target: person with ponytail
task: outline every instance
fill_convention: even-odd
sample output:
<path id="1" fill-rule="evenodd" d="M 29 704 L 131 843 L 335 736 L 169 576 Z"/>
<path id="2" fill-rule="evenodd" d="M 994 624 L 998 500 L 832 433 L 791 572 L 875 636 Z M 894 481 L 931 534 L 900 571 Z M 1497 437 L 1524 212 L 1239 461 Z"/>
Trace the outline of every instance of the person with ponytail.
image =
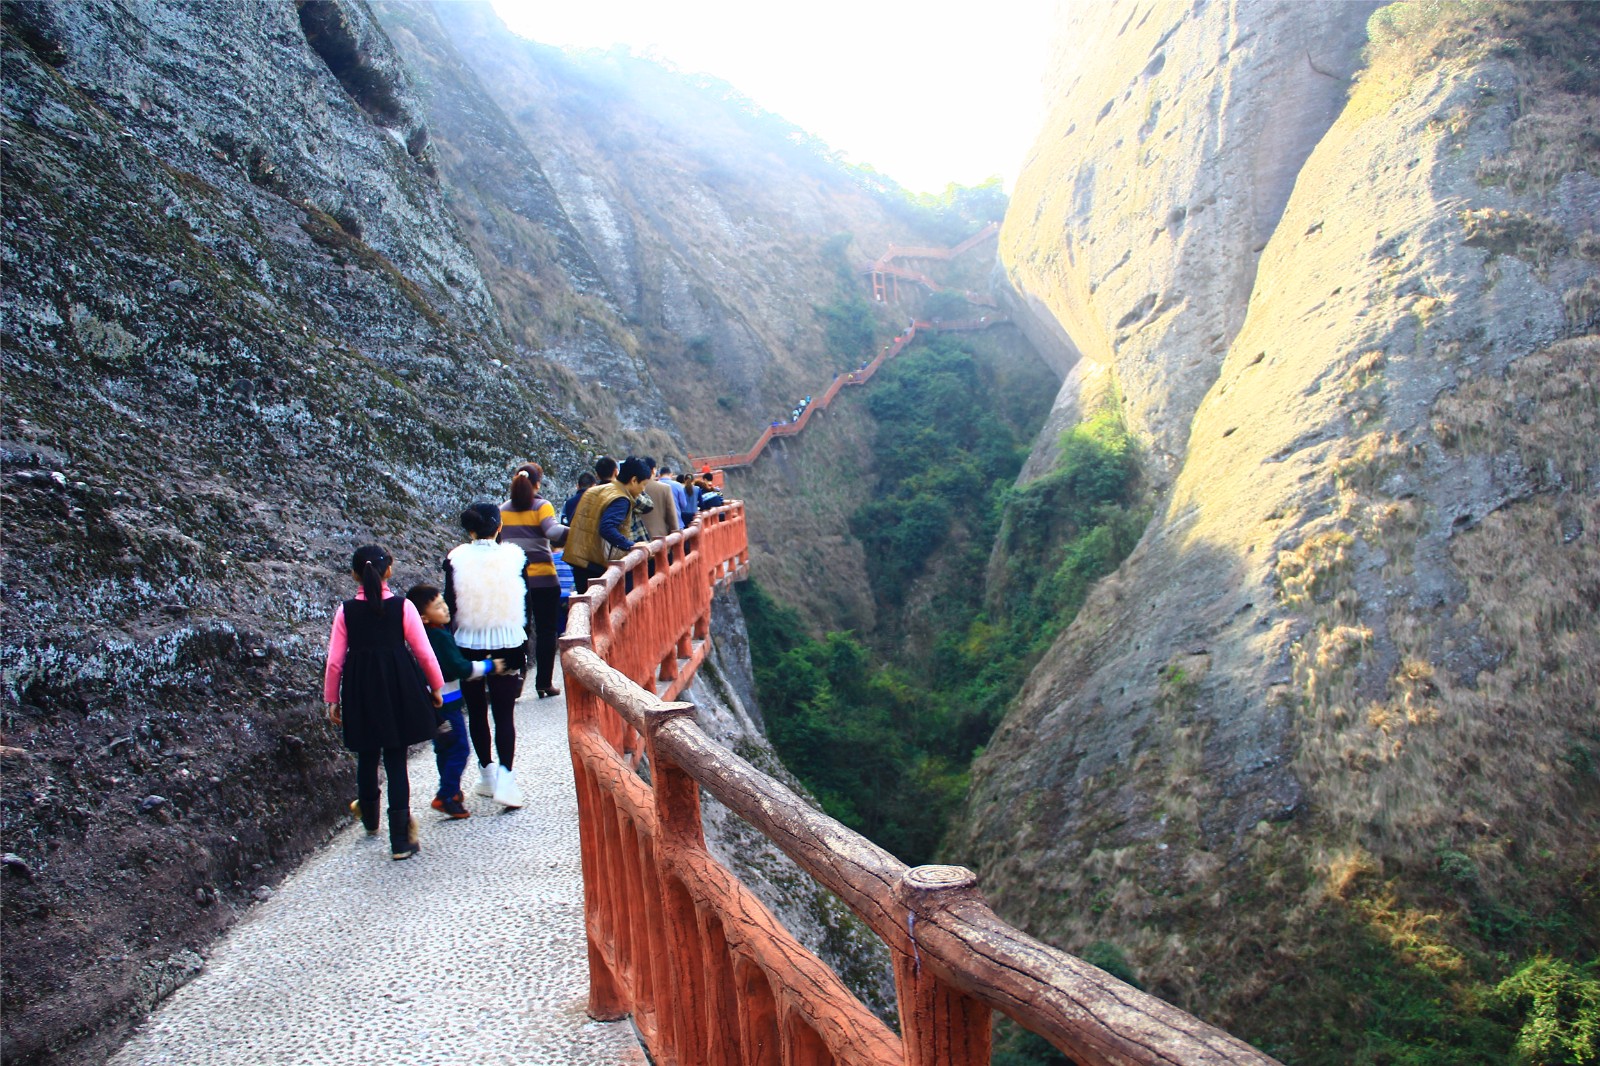
<path id="1" fill-rule="evenodd" d="M 525 620 L 533 641 L 536 693 L 541 699 L 559 695 L 560 691 L 552 682 L 560 626 L 561 586 L 554 562 L 552 545 L 559 546 L 565 543 L 568 527 L 557 521 L 554 508 L 539 492 L 544 472 L 538 463 L 528 462 L 516 470 L 510 483 L 510 501 L 501 505 L 501 542 L 518 546 L 524 552 Z"/>
<path id="2" fill-rule="evenodd" d="M 475 503 L 462 512 L 460 522 L 470 541 L 451 550 L 444 562 L 444 597 L 455 625 L 455 638 L 463 656 L 470 660 L 503 660 L 503 671 L 462 682 L 461 690 L 467 709 L 470 738 L 480 764 L 481 779 L 472 791 L 513 809 L 523 806 L 523 797 L 512 769 L 515 752 L 515 706 L 523 688 L 527 659 L 525 556 L 521 547 L 496 541 L 501 529 L 501 510 L 492 503 Z"/>
<path id="3" fill-rule="evenodd" d="M 443 677 L 415 606 L 391 592 L 386 584 L 392 573 L 392 558 L 381 546 L 367 545 L 356 549 L 350 565 L 360 591 L 335 610 L 323 686 L 328 719 L 342 730 L 344 743 L 357 757 L 357 800 L 350 806 L 369 834 L 377 833 L 380 792 L 377 773 L 381 759 L 389 789 L 388 818 L 392 860 L 408 860 L 420 850 L 416 824 L 410 813 L 410 792 L 406 759 L 408 746 L 432 739 L 436 728 L 435 708 L 442 706 Z"/>

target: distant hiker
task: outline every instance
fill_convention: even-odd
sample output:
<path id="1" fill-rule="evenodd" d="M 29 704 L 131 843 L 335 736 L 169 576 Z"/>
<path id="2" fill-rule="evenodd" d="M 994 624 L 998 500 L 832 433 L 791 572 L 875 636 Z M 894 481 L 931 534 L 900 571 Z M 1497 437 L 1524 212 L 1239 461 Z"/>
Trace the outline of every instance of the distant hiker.
<path id="1" fill-rule="evenodd" d="M 377 833 L 380 790 L 376 771 L 381 758 L 389 790 L 388 818 L 392 860 L 407 860 L 420 850 L 417 827 L 409 812 L 410 793 L 406 762 L 407 748 L 435 736 L 436 722 L 434 709 L 441 706 L 444 680 L 415 606 L 391 592 L 386 584 L 392 573 L 392 557 L 378 545 L 364 545 L 354 552 L 350 566 L 360 590 L 334 612 L 323 685 L 328 720 L 341 728 L 345 746 L 357 754 L 357 800 L 350 805 L 369 835 Z"/>
<path id="2" fill-rule="evenodd" d="M 645 462 L 652 470 L 652 476 L 646 481 L 645 494 L 651 504 L 650 509 L 644 513 L 643 520 L 648 539 L 661 539 L 681 528 L 675 494 L 667 484 L 654 476 L 655 463 L 652 458 L 646 457 Z"/>
<path id="3" fill-rule="evenodd" d="M 474 787 L 475 794 L 490 797 L 509 809 L 523 806 L 523 798 L 512 769 L 515 751 L 515 705 L 522 691 L 527 660 L 527 634 L 525 626 L 525 555 L 520 547 L 495 541 L 501 527 L 501 511 L 491 503 L 475 503 L 461 513 L 460 522 L 470 541 L 451 550 L 444 563 L 444 598 L 454 619 L 455 637 L 465 658 L 504 660 L 504 672 L 464 682 L 461 689 L 467 706 L 470 735 L 480 766 L 480 780 Z M 493 714 L 492 748 L 489 720 Z"/>
<path id="4" fill-rule="evenodd" d="M 504 661 L 490 658 L 471 660 L 464 657 L 447 627 L 451 620 L 449 607 L 439 587 L 429 584 L 417 584 L 407 591 L 406 597 L 416 609 L 426 628 L 426 635 L 444 678 L 442 713 L 451 730 L 433 738 L 439 782 L 431 807 L 453 819 L 465 819 L 471 815 L 462 802 L 461 779 L 471 752 L 460 682 L 482 679 L 504 667 Z"/>
<path id="5" fill-rule="evenodd" d="M 681 478 L 674 477 L 670 469 L 663 465 L 658 474 L 658 480 L 665 484 L 672 493 L 678 519 L 678 528 L 685 528 L 692 519 L 694 512 L 683 486 L 680 482 Z"/>
<path id="6" fill-rule="evenodd" d="M 630 457 L 622 463 L 613 482 L 597 485 L 584 494 L 576 509 L 564 551 L 565 562 L 573 569 L 575 593 L 584 594 L 590 581 L 601 576 L 610 561 L 621 558 L 635 547 L 635 540 L 628 535 L 633 523 L 632 512 L 636 501 L 642 496 L 649 469 L 642 459 Z"/>
<path id="7" fill-rule="evenodd" d="M 725 503 L 723 495 L 715 486 L 710 478 L 703 478 L 700 483 L 701 491 L 699 502 L 699 512 L 705 512 L 721 506 Z"/>
<path id="8" fill-rule="evenodd" d="M 683 505 L 681 513 L 685 526 L 693 520 L 698 511 L 699 489 L 695 478 L 687 472 L 677 476 L 677 483 L 682 493 Z"/>
<path id="9" fill-rule="evenodd" d="M 524 567 L 526 622 L 533 640 L 536 692 L 541 699 L 560 694 L 552 681 L 560 620 L 560 587 L 552 556 L 552 546 L 564 544 L 569 527 L 557 521 L 553 506 L 539 494 L 544 472 L 539 464 L 530 462 L 519 467 L 512 478 L 509 501 L 501 506 L 501 542 L 518 546 L 523 550 L 526 562 Z"/>
<path id="10" fill-rule="evenodd" d="M 595 474 L 585 470 L 579 474 L 577 480 L 577 489 L 564 503 L 560 518 L 562 524 L 570 526 L 573 513 L 581 496 L 597 482 Z"/>

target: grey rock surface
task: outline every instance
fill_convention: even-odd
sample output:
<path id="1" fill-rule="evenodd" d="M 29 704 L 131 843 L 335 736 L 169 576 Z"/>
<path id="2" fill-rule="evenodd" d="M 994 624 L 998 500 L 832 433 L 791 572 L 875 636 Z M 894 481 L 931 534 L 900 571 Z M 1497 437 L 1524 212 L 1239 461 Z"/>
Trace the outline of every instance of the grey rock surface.
<path id="1" fill-rule="evenodd" d="M 474 1063 L 483 1066 L 642 1066 L 647 1061 L 629 1022 L 597 1023 L 586 1017 L 587 973 L 577 815 L 562 700 L 527 697 L 517 705 L 518 777 L 528 804 L 515 812 L 468 794 L 469 820 L 450 821 L 428 807 L 438 780 L 430 747 L 418 748 L 410 760 L 413 812 L 421 827 L 422 852 L 408 862 L 391 861 L 385 830 L 370 838 L 355 824 L 347 826 L 213 947 L 202 971 L 165 1002 L 111 1061 L 116 1066 L 271 1064 L 318 1066 Z M 475 761 L 467 768 L 466 788 L 476 779 Z"/>
<path id="2" fill-rule="evenodd" d="M 29 782 L 0 796 L 0 835 L 36 875 L 7 893 L 5 1029 L 8 1061 L 92 1061 L 147 1004 L 145 966 L 206 944 L 261 883 L 281 877 L 341 813 L 331 786 L 343 760 L 311 706 L 331 605 L 350 593 L 346 563 L 355 545 L 378 540 L 397 558 L 396 585 L 433 579 L 462 504 L 503 491 L 513 462 L 529 456 L 563 472 L 577 466 L 581 435 L 551 414 L 544 384 L 514 364 L 486 283 L 450 211 L 410 84 L 382 29 L 356 4 L 279 4 L 150 5 L 107 2 L 8 4 L 2 25 L 6 76 L 0 90 L 5 200 L 0 335 L 6 402 L 0 423 L 6 624 L 0 636 L 0 699 L 7 721 L 7 779 Z"/>
<path id="3" fill-rule="evenodd" d="M 1131 325 L 1104 350 L 1133 427 L 1153 439 L 1154 521 L 1118 572 L 1102 581 L 1035 670 L 974 768 L 967 808 L 952 847 L 973 857 L 1001 914 L 1070 951 L 1110 942 L 1125 952 L 1149 988 L 1250 1040 L 1280 1037 L 1355 987 L 1317 923 L 1348 915 L 1338 864 L 1382 873 L 1386 890 L 1417 901 L 1439 890 L 1438 855 L 1457 848 L 1483 871 L 1515 870 L 1507 898 L 1563 899 L 1565 872 L 1593 861 L 1595 791 L 1550 764 L 1553 751 L 1590 761 L 1600 654 L 1600 568 L 1595 306 L 1600 155 L 1540 150 L 1526 132 L 1562 113 L 1592 125 L 1595 97 L 1561 94 L 1510 45 L 1433 56 L 1408 39 L 1376 53 L 1293 176 L 1243 168 L 1198 220 L 1191 204 L 1179 243 L 1160 232 L 1118 270 L 1174 279 L 1242 269 L 1246 233 L 1263 243 L 1245 291 L 1212 290 L 1230 330 L 1198 336 L 1164 325 Z M 1119 242 L 1135 216 L 1096 202 L 1094 218 L 1053 240 L 1036 233 L 1037 262 L 1057 265 L 1041 284 L 1088 363 L 1106 331 L 1072 301 L 1091 289 L 1097 242 Z M 1264 25 L 1248 42 L 1264 70 L 1307 58 L 1295 32 L 1270 42 Z M 1197 7 L 1194 21 L 1302 12 L 1311 21 L 1329 15 L 1325 5 Z M 1114 95 L 1100 138 L 1143 137 L 1142 111 Z M 1259 999 L 1288 979 L 1313 989 L 1266 1023 Z M 1084 6 L 1108 43 L 1144 9 Z M 1214 53 L 1177 60 L 1170 46 L 1161 77 L 1208 77 Z M 1255 174 L 1283 191 L 1269 235 L 1261 235 Z M 1040 173 L 1046 204 L 1069 198 L 1079 176 Z M 1069 410 L 1093 384 L 1087 376 L 1057 406 Z M 1160 436 L 1183 442 L 1163 472 Z M 1165 405 L 1177 419 L 1163 430 L 1152 414 Z"/>
<path id="4" fill-rule="evenodd" d="M 1019 292 L 1022 316 L 1046 320 L 1024 326 L 1046 354 L 1061 361 L 1079 355 L 1116 371 L 1130 425 L 1150 447 L 1150 474 L 1164 484 L 1175 476 L 1185 450 L 1190 418 L 1215 377 L 1243 317 L 1262 251 L 1287 201 L 1300 165 L 1338 114 L 1359 54 L 1371 2 L 1263 2 L 1244 4 L 1081 4 L 1065 8 L 1048 117 L 1019 178 L 1001 238 L 1002 262 Z"/>

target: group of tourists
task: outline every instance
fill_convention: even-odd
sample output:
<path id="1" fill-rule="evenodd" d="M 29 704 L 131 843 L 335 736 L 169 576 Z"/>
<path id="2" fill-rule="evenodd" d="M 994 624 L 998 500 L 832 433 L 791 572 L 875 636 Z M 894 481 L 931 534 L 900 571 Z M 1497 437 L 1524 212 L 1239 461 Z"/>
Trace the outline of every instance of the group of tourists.
<path id="1" fill-rule="evenodd" d="M 775 420 L 770 424 L 774 427 L 791 423 L 797 423 L 810 405 L 812 401 L 812 397 L 809 394 L 796 404 L 791 413 L 787 422 L 783 420 Z"/>
<path id="2" fill-rule="evenodd" d="M 531 655 L 536 694 L 543 699 L 561 694 L 553 679 L 558 637 L 564 623 L 565 571 L 578 594 L 632 548 L 687 526 L 698 513 L 724 504 L 708 469 L 675 477 L 648 457 L 602 458 L 578 478 L 578 489 L 559 512 L 540 494 L 544 470 L 531 461 L 516 468 L 505 503 L 473 503 L 459 515 L 466 541 L 449 552 L 442 564 L 442 585 L 416 584 L 401 597 L 389 588 L 394 559 L 379 545 L 360 546 L 350 560 L 358 591 L 334 612 L 324 679 L 325 712 L 356 756 L 357 794 L 349 808 L 371 836 L 379 831 L 379 764 L 388 782 L 388 822 L 392 859 L 407 860 L 420 850 L 418 827 L 410 812 L 407 748 L 432 739 L 440 784 L 430 805 L 449 819 L 470 818 L 460 783 L 472 754 L 478 755 L 479 779 L 471 791 L 511 810 L 523 806 L 524 797 L 515 775 L 515 706 L 522 693 Z"/>

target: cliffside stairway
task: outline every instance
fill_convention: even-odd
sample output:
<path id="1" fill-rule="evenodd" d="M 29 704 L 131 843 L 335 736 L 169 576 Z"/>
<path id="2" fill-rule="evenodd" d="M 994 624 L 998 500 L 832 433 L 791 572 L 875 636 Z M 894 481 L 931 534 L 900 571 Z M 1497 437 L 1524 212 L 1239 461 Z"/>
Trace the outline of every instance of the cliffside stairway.
<path id="1" fill-rule="evenodd" d="M 893 265 L 896 259 L 928 259 L 949 260 L 957 257 L 998 234 L 1000 226 L 998 222 L 992 222 L 960 243 L 949 248 L 889 245 L 888 249 L 873 263 L 862 268 L 861 272 L 869 277 L 875 301 L 893 303 L 898 301 L 898 280 L 907 280 L 920 284 L 930 292 L 958 291 L 970 303 L 990 307 L 996 306 L 996 302 L 991 295 L 970 290 L 949 290 L 924 273 Z"/>
<path id="2" fill-rule="evenodd" d="M 690 457 L 690 465 L 697 470 L 705 464 L 720 470 L 753 465 L 773 439 L 794 436 L 802 432 L 816 414 L 828 408 L 844 387 L 867 384 L 883 364 L 897 356 L 921 333 L 983 330 L 1010 321 L 1005 315 L 986 315 L 978 318 L 946 322 L 914 321 L 890 343 L 883 346 L 873 358 L 854 371 L 836 375 L 822 394 L 814 399 L 795 421 L 771 422 L 746 452 Z"/>
<path id="3" fill-rule="evenodd" d="M 982 330 L 1009 321 L 1007 315 L 986 314 L 973 318 L 945 322 L 914 319 L 909 327 L 854 371 L 836 375 L 820 396 L 805 408 L 796 420 L 770 422 L 748 451 L 690 457 L 692 468 L 708 465 L 722 470 L 753 465 L 773 439 L 794 436 L 802 432 L 814 415 L 828 407 L 844 387 L 868 383 L 884 363 L 898 355 L 922 332 Z M 891 245 L 874 263 L 861 269 L 872 279 L 875 298 L 883 302 L 894 302 L 898 294 L 895 287 L 899 279 L 910 280 L 932 291 L 958 291 L 945 289 L 925 273 L 893 265 L 899 259 L 953 259 L 998 234 L 999 223 L 990 223 L 967 239 L 950 248 Z M 959 290 L 968 303 L 986 307 L 996 307 L 993 296 L 968 290 Z"/>

